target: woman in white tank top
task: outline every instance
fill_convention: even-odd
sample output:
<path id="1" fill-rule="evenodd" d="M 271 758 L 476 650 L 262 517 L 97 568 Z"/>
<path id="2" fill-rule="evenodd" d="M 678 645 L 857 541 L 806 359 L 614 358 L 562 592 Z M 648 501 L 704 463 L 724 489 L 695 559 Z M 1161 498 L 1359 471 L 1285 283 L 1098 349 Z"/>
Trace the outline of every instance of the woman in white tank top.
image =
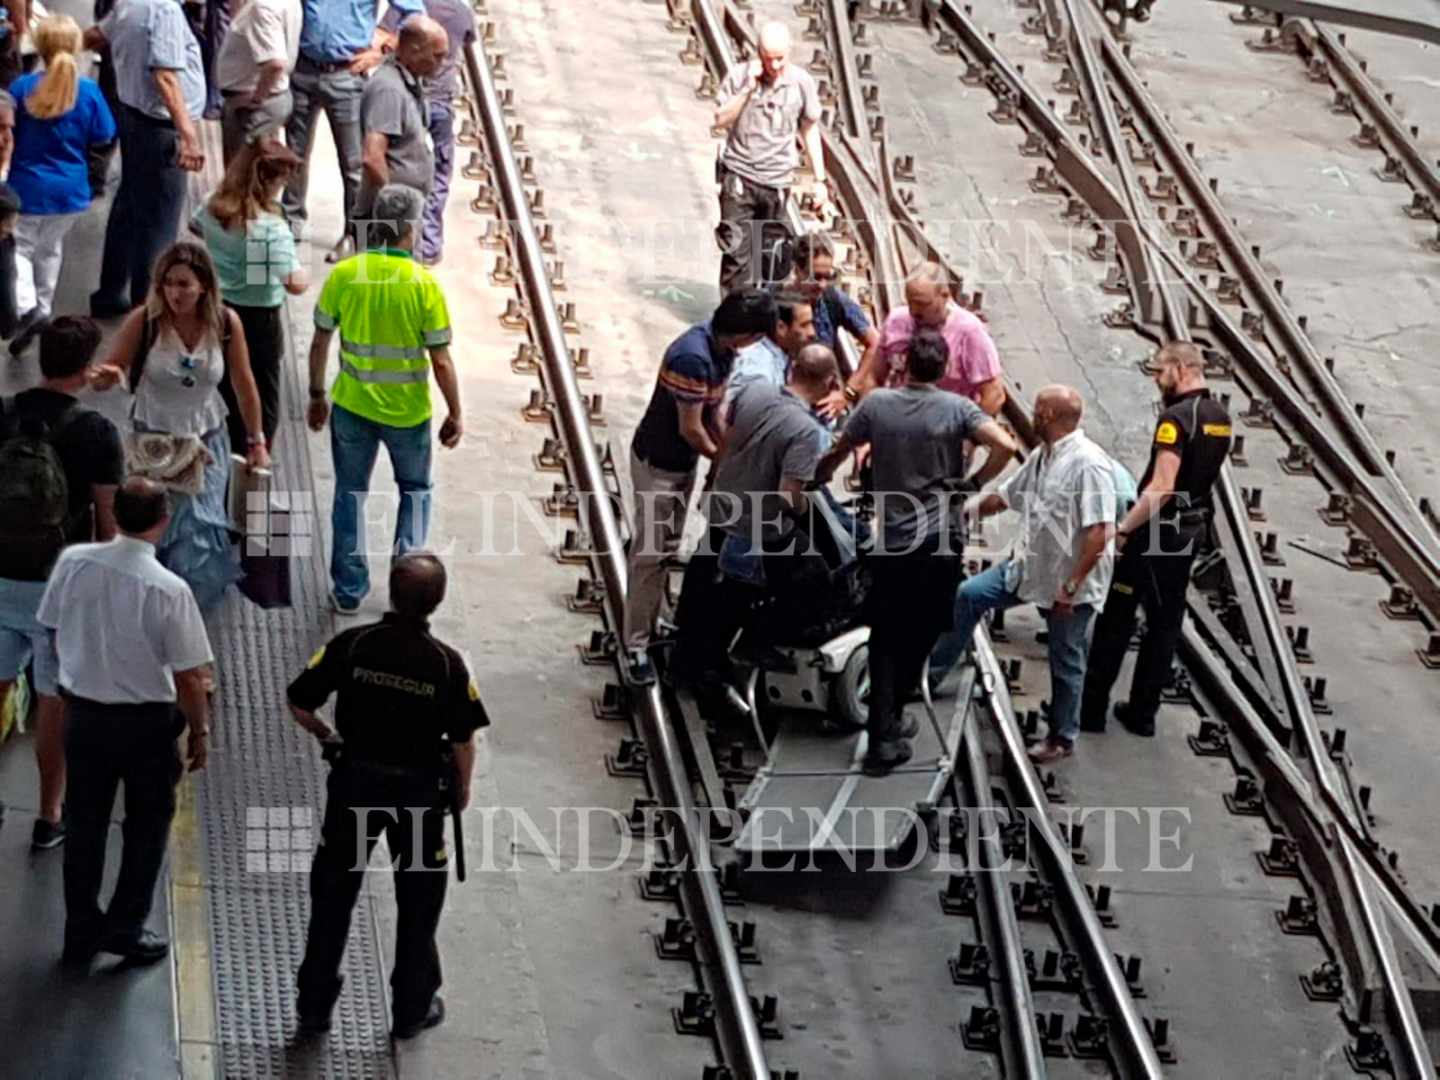
<path id="1" fill-rule="evenodd" d="M 172 491 L 172 520 L 156 551 L 160 562 L 189 582 L 202 608 L 213 605 L 240 576 L 240 559 L 232 538 L 227 502 L 231 449 L 226 423 L 227 409 L 218 389 L 228 366 L 248 436 L 245 456 L 251 469 L 268 468 L 270 461 L 262 430 L 261 407 L 238 317 L 221 302 L 215 270 L 205 247 L 186 240 L 172 245 L 157 259 L 148 302 L 127 316 L 93 385 L 101 389 L 126 379 L 134 388 L 131 415 L 135 430 L 199 439 L 210 454 L 199 493 L 192 495 Z"/>

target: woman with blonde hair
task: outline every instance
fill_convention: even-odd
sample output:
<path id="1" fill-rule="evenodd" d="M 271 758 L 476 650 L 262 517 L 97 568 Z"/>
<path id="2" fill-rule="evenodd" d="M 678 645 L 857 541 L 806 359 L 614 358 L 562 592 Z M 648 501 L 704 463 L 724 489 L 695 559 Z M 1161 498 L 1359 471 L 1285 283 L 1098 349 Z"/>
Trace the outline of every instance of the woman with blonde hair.
<path id="1" fill-rule="evenodd" d="M 249 351 L 250 368 L 258 386 L 267 446 L 273 438 L 277 427 L 284 335 L 284 293 L 301 294 L 308 286 L 307 276 L 298 259 L 292 232 L 279 212 L 279 195 L 300 165 L 300 157 L 273 138 L 247 144 L 233 158 L 219 186 L 192 218 L 192 230 L 202 237 L 215 264 L 223 299 L 238 315 Z M 233 385 L 228 375 L 220 389 L 229 410 L 232 445 L 239 445 L 243 434 Z"/>
<path id="2" fill-rule="evenodd" d="M 228 371 L 243 416 L 245 439 L 242 449 L 250 469 L 265 469 L 270 463 L 262 428 L 260 403 L 239 317 L 222 303 L 214 265 L 206 250 L 197 243 L 181 240 L 164 251 L 156 261 L 147 302 L 127 315 L 90 384 L 101 391 L 126 379 L 133 393 L 131 412 L 133 430 L 126 438 L 127 468 L 163 482 L 172 494 L 172 521 L 157 547 L 159 561 L 189 583 L 201 608 L 212 606 L 241 575 L 240 555 L 231 541 L 227 494 L 231 470 L 231 442 L 226 422 L 227 408 L 218 388 Z"/>
<path id="3" fill-rule="evenodd" d="M 91 148 L 116 141 L 116 124 L 96 82 L 79 74 L 77 56 L 81 49 L 81 32 L 73 17 L 51 14 L 34 25 L 32 37 L 45 70 L 19 77 L 9 89 L 16 102 L 15 144 L 8 181 L 20 196 L 22 212 L 16 227 L 17 305 L 23 317 L 19 332 L 11 341 L 10 354 L 17 355 L 33 340 L 49 316 L 61 268 L 65 235 L 91 202 L 88 156 Z"/>

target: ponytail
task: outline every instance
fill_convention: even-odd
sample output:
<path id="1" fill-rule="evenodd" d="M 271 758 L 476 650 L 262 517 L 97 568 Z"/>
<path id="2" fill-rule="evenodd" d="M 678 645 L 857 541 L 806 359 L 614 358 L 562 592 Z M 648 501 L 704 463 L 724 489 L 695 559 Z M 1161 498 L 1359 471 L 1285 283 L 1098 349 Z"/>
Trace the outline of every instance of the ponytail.
<path id="1" fill-rule="evenodd" d="M 71 17 L 51 15 L 39 22 L 34 33 L 36 47 L 45 64 L 45 72 L 37 86 L 24 102 L 25 110 L 36 119 L 52 119 L 65 115 L 75 108 L 78 97 L 79 72 L 76 54 L 82 45 L 78 24 Z"/>

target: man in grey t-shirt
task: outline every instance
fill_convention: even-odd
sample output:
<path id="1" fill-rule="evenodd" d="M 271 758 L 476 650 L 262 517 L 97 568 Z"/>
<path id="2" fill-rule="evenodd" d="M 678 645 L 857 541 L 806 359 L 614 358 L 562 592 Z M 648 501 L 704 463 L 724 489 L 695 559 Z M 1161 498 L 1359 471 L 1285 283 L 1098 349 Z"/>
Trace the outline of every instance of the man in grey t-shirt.
<path id="1" fill-rule="evenodd" d="M 828 434 L 812 409 L 838 386 L 838 363 L 828 346 L 809 345 L 797 353 L 784 388 L 756 380 L 741 387 L 730 406 L 725 442 L 705 504 L 710 530 L 687 566 L 678 608 L 679 642 L 671 669 L 684 681 L 698 681 L 725 671 L 727 651 L 765 581 L 761 554 L 765 543 L 781 537 L 785 512 L 803 507 L 805 485 L 811 481 Z"/>
<path id="2" fill-rule="evenodd" d="M 448 55 L 449 39 L 442 25 L 427 16 L 414 15 L 403 24 L 396 53 L 376 70 L 367 82 L 361 102 L 361 124 L 363 132 L 362 180 L 353 215 L 359 229 L 370 215 L 377 192 L 388 184 L 403 184 L 428 194 L 433 184 L 434 161 L 428 133 L 428 113 L 422 80 L 437 71 Z"/>
<path id="3" fill-rule="evenodd" d="M 966 398 L 940 390 L 936 384 L 948 368 L 948 346 L 939 332 L 924 330 L 913 336 L 907 356 L 907 384 L 900 389 L 875 391 L 862 402 L 817 467 L 816 478 L 827 482 L 852 449 L 871 446 L 874 492 L 883 523 L 872 564 L 869 657 L 871 688 L 865 770 L 880 775 L 910 759 L 917 723 L 904 723 L 903 704 L 918 684 L 926 659 L 941 633 L 951 626 L 953 596 L 960 581 L 962 536 L 957 523 L 963 490 L 975 491 L 1000 473 L 1018 448 L 1013 437 Z M 985 446 L 989 452 L 982 467 L 960 484 L 966 465 L 964 445 L 967 440 Z"/>
<path id="4" fill-rule="evenodd" d="M 713 125 L 729 132 L 719 168 L 721 222 L 716 234 L 722 250 L 720 285 L 722 295 L 739 287 L 764 285 L 759 250 L 769 232 L 765 224 L 783 222 L 787 197 L 798 162 L 797 137 L 803 142 L 815 180 L 815 196 L 823 210 L 828 201 L 819 124 L 821 108 L 815 79 L 802 68 L 788 62 L 792 43 L 787 26 L 773 21 L 760 28 L 758 58 L 734 66 L 721 83 Z"/>
<path id="5" fill-rule="evenodd" d="M 442 257 L 444 232 L 444 214 L 454 161 L 455 123 L 454 99 L 460 91 L 460 66 L 463 50 L 477 39 L 475 15 L 470 0 L 424 0 L 425 12 L 445 29 L 449 40 L 447 59 L 427 81 L 428 123 L 434 158 L 434 179 L 425 204 L 424 225 L 415 249 L 416 260 L 425 265 L 436 265 Z M 392 5 L 380 22 L 380 29 L 398 32 L 406 15 Z"/>

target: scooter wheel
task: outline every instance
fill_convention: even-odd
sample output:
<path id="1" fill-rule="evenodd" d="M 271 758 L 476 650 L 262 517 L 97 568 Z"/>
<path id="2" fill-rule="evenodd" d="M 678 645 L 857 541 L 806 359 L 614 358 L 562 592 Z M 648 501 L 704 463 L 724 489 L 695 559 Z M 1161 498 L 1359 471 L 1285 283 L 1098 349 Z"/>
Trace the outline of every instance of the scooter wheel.
<path id="1" fill-rule="evenodd" d="M 868 662 L 868 644 L 861 644 L 852 651 L 842 670 L 831 683 L 829 698 L 829 714 L 836 727 L 854 730 L 865 728 L 868 719 L 868 703 L 870 692 L 870 676 Z"/>

